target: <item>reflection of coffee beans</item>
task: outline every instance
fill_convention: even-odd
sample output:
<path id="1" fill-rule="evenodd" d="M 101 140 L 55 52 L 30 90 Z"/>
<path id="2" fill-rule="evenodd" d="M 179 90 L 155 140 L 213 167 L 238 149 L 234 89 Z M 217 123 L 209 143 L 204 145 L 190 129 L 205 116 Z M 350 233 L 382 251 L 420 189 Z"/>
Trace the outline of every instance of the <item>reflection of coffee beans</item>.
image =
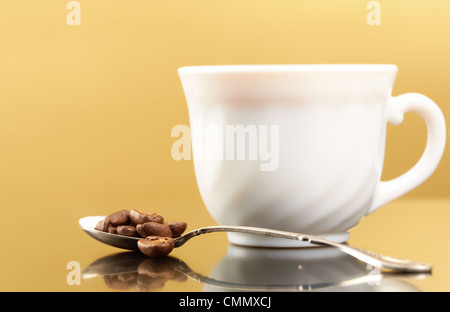
<path id="1" fill-rule="evenodd" d="M 168 255 L 172 251 L 174 247 L 174 241 L 171 237 L 149 236 L 144 239 L 138 240 L 138 247 L 141 252 L 150 257 L 160 257 Z"/>
<path id="2" fill-rule="evenodd" d="M 163 217 L 155 213 L 150 213 L 134 209 L 130 210 L 122 210 L 114 213 L 108 216 L 97 224 L 94 229 L 112 234 L 134 237 L 141 237 L 145 239 L 152 237 L 151 242 L 141 242 L 141 247 L 138 246 L 143 253 L 151 257 L 159 257 L 164 256 L 170 253 L 174 247 L 174 242 L 172 238 L 180 237 L 187 227 L 187 222 L 173 221 L 165 222 Z M 154 239 L 156 237 L 159 239 Z"/>
<path id="3" fill-rule="evenodd" d="M 169 281 L 184 282 L 188 279 L 187 275 L 183 273 L 179 269 L 181 261 L 175 258 L 168 257 L 158 258 L 143 258 L 137 254 L 133 256 L 133 253 L 124 253 L 121 255 L 117 255 L 120 259 L 120 264 L 116 266 L 117 262 L 101 265 L 102 269 L 106 269 L 109 265 L 114 265 L 113 271 L 119 273 L 106 274 L 102 276 L 106 286 L 113 289 L 124 290 L 133 289 L 139 291 L 153 291 L 162 288 Z"/>

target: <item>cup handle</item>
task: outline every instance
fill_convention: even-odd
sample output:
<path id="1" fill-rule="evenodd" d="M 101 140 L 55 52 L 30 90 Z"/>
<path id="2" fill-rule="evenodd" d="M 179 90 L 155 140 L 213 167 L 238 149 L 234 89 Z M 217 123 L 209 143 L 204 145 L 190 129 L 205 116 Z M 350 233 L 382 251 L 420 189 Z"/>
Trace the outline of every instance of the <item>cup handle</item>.
<path id="1" fill-rule="evenodd" d="M 419 160 L 414 167 L 399 177 L 388 181 L 380 181 L 375 191 L 372 205 L 366 214 L 370 214 L 385 204 L 402 195 L 410 191 L 425 181 L 434 171 L 439 163 L 445 148 L 446 136 L 446 128 L 444 116 L 435 102 L 423 95 L 415 93 L 407 93 L 402 95 L 390 98 L 387 107 L 387 119 L 390 124 L 397 125 L 401 123 L 406 112 L 414 112 L 418 114 L 425 120 L 427 128 L 427 140 L 424 152 Z"/>

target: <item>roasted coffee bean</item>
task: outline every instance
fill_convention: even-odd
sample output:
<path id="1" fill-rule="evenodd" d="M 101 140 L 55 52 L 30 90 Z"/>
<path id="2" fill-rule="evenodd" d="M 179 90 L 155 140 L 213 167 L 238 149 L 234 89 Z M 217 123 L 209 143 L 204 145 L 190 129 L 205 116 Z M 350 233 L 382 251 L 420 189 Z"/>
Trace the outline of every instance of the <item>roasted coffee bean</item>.
<path id="1" fill-rule="evenodd" d="M 167 255 L 173 250 L 174 246 L 174 240 L 170 237 L 149 236 L 139 240 L 137 244 L 140 251 L 144 254 L 150 257 L 162 257 Z"/>
<path id="2" fill-rule="evenodd" d="M 161 216 L 155 213 L 149 213 L 145 212 L 135 209 L 131 209 L 130 213 L 130 217 L 131 221 L 134 225 L 146 223 L 144 222 L 154 222 L 163 224 L 165 219 Z"/>
<path id="3" fill-rule="evenodd" d="M 139 237 L 139 235 L 135 227 L 131 225 L 121 225 L 117 227 L 117 234 L 126 236 L 135 237 Z"/>
<path id="4" fill-rule="evenodd" d="M 110 215 L 105 218 L 105 219 L 103 228 L 106 232 L 109 225 L 112 225 L 116 227 L 120 225 L 128 225 L 130 222 L 130 212 L 127 210 L 121 210 Z"/>
<path id="5" fill-rule="evenodd" d="M 104 219 L 100 221 L 99 221 L 96 226 L 95 229 L 95 230 L 102 231 L 103 231 L 104 227 L 104 223 L 105 219 Z"/>
<path id="6" fill-rule="evenodd" d="M 137 232 L 143 237 L 152 236 L 172 237 L 172 233 L 169 227 L 169 226 L 155 222 L 145 222 L 147 223 L 139 224 L 136 227 Z"/>
<path id="7" fill-rule="evenodd" d="M 180 221 L 175 222 L 171 221 L 172 222 L 167 222 L 166 224 L 170 229 L 172 232 L 172 237 L 175 238 L 181 236 L 181 234 L 185 231 L 187 227 L 187 223 L 185 222 L 178 222 Z"/>
<path id="8" fill-rule="evenodd" d="M 118 211 L 108 216 L 97 223 L 95 229 L 109 233 L 132 237 L 144 237 L 138 241 L 138 247 L 142 253 L 150 257 L 161 257 L 170 253 L 174 247 L 174 238 L 181 236 L 187 227 L 187 222 L 173 221 L 164 223 L 164 218 L 156 213 L 148 213 L 135 209 L 131 209 L 131 211 L 127 210 Z"/>
<path id="9" fill-rule="evenodd" d="M 107 233 L 113 234 L 117 234 L 117 227 L 114 226 L 110 224 L 109 225 L 106 230 Z"/>
<path id="10" fill-rule="evenodd" d="M 130 220 L 130 212 L 127 210 L 121 210 L 109 216 L 109 219 L 112 225 L 116 226 L 121 225 L 129 224 Z"/>
<path id="11" fill-rule="evenodd" d="M 142 228 L 143 224 L 137 224 L 136 226 L 136 230 L 141 237 L 145 238 L 147 236 L 145 232 L 144 232 Z"/>

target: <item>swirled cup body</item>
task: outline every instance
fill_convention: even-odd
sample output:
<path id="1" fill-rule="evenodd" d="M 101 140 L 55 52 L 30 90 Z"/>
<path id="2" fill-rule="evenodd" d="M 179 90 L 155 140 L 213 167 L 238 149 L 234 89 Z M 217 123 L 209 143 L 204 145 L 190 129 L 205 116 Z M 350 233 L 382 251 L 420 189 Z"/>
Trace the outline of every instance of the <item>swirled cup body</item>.
<path id="1" fill-rule="evenodd" d="M 240 66 L 212 66 L 179 68 L 179 74 L 188 104 L 195 172 L 201 196 L 209 212 L 220 225 L 248 225 L 324 236 L 336 241 L 345 241 L 348 237 L 348 230 L 355 226 L 371 207 L 375 190 L 380 180 L 384 157 L 387 117 L 387 107 L 391 94 L 397 70 L 395 65 L 244 65 Z M 300 243 L 255 236 L 229 233 L 230 241 L 240 245 L 277 246 L 292 246 Z"/>

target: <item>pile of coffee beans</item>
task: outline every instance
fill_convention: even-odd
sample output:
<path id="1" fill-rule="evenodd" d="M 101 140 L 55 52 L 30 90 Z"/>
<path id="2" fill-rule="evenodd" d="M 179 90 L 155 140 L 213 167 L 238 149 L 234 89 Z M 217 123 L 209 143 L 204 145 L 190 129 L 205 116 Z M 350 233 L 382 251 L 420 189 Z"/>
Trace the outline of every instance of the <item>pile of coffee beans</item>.
<path id="1" fill-rule="evenodd" d="M 187 223 L 178 221 L 174 222 L 165 222 L 164 218 L 158 214 L 145 212 L 135 209 L 129 210 L 122 210 L 109 215 L 98 223 L 94 229 L 113 234 L 135 237 L 141 237 L 137 244 L 140 251 L 144 254 L 150 257 L 160 257 L 168 255 L 174 249 L 174 238 L 179 237 L 187 229 Z"/>

